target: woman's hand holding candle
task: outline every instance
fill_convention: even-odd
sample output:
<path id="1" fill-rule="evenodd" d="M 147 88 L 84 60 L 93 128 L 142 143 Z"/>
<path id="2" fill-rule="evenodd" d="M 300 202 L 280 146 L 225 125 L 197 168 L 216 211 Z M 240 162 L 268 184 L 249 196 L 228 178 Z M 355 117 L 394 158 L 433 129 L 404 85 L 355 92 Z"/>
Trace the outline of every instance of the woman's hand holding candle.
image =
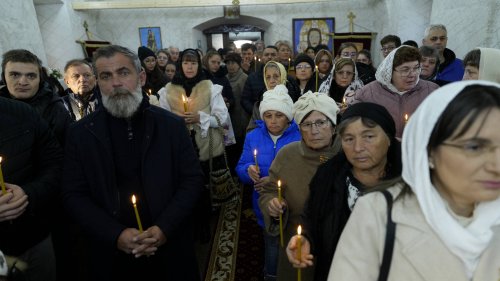
<path id="1" fill-rule="evenodd" d="M 290 240 L 287 246 L 286 251 L 289 262 L 296 268 L 305 268 L 313 265 L 313 260 L 314 256 L 310 252 L 310 243 L 302 234 L 300 239 L 301 241 L 301 260 L 297 259 L 298 247 L 297 249 L 298 243 L 298 235 L 294 235 Z"/>

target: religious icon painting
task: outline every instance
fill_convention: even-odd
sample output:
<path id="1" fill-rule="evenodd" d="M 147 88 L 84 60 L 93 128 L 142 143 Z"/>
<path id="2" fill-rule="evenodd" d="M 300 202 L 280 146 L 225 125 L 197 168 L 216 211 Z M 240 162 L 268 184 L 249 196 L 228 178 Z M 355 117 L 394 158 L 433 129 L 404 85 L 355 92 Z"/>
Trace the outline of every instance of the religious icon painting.
<path id="1" fill-rule="evenodd" d="M 161 33 L 160 28 L 161 27 L 140 27 L 139 29 L 140 41 L 141 46 L 143 46 L 147 47 L 155 52 L 161 49 L 162 49 Z"/>
<path id="2" fill-rule="evenodd" d="M 293 31 L 293 45 L 294 53 L 302 53 L 308 46 L 315 47 L 321 44 L 323 45 L 327 45 L 331 51 L 333 47 L 333 41 L 335 22 L 335 18 L 310 18 L 308 19 L 293 19 L 292 29 Z"/>

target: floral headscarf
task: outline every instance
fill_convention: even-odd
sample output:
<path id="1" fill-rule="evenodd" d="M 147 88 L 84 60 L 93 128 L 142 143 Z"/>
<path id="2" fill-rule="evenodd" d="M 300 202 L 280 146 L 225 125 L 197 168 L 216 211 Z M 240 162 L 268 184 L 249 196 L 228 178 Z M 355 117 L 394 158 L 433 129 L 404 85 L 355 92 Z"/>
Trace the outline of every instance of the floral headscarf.
<path id="1" fill-rule="evenodd" d="M 402 45 L 389 53 L 379 66 L 376 72 L 375 76 L 377 81 L 386 87 L 392 92 L 397 93 L 401 95 L 407 92 L 407 91 L 402 92 L 396 89 L 396 88 L 392 83 L 393 66 L 394 60 L 395 55 L 399 49 L 404 48 L 415 48 L 407 45 Z M 419 77 L 418 75 L 416 80 L 415 85 L 417 85 L 419 81 Z"/>

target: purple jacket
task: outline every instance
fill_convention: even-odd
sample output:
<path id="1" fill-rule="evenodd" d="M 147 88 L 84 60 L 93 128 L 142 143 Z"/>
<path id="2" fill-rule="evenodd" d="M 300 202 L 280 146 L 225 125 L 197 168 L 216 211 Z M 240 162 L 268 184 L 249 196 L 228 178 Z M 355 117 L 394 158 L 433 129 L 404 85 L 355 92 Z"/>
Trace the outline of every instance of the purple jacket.
<path id="1" fill-rule="evenodd" d="M 405 124 L 404 116 L 406 113 L 410 117 L 422 101 L 431 93 L 439 87 L 438 85 L 432 82 L 423 80 L 419 80 L 416 86 L 411 90 L 402 95 L 393 92 L 379 82 L 377 81 L 373 81 L 357 91 L 354 98 L 353 103 L 362 102 L 370 102 L 382 105 L 387 109 L 395 121 L 396 127 L 396 137 L 401 139 Z"/>

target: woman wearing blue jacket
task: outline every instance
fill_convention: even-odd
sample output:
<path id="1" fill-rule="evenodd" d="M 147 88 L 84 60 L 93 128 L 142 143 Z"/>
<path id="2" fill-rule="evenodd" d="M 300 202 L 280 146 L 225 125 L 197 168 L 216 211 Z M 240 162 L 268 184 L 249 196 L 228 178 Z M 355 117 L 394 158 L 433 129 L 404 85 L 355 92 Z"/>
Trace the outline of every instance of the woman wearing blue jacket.
<path id="1" fill-rule="evenodd" d="M 236 167 L 236 171 L 241 181 L 245 184 L 254 186 L 252 201 L 254 211 L 259 225 L 264 229 L 264 223 L 262 214 L 258 204 L 259 194 L 268 179 L 268 171 L 271 164 L 280 149 L 291 142 L 300 141 L 301 137 L 297 124 L 293 120 L 292 110 L 293 108 L 293 102 L 285 85 L 277 85 L 275 88 L 264 93 L 263 99 L 259 107 L 261 119 L 256 121 L 257 127 L 246 135 L 243 151 L 239 161 Z M 270 236 L 264 231 L 265 251 L 265 269 L 264 267 L 265 280 L 275 280 L 278 254 L 278 238 Z"/>

